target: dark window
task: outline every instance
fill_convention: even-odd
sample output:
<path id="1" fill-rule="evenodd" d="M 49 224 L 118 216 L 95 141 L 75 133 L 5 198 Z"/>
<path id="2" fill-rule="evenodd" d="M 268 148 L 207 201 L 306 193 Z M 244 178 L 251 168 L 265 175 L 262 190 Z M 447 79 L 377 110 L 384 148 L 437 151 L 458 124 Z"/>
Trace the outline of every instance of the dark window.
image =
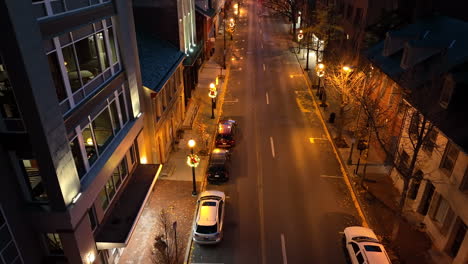
<path id="1" fill-rule="evenodd" d="M 107 108 L 102 112 L 100 113 L 98 117 L 93 120 L 92 125 L 93 130 L 96 141 L 98 148 L 99 154 L 103 154 L 102 153 L 114 137 L 112 125 L 110 117 L 109 111 Z"/>
<path id="2" fill-rule="evenodd" d="M 433 127 L 428 134 L 427 134 L 423 144 L 423 150 L 424 150 L 429 153 L 433 153 L 432 152 L 436 145 L 436 141 L 438 134 L 438 133 Z"/>
<path id="3" fill-rule="evenodd" d="M 78 71 L 77 63 L 76 62 L 76 58 L 73 45 L 68 45 L 70 46 L 64 47 L 62 49 L 63 56 L 64 58 L 64 62 L 68 75 L 70 85 L 73 92 L 77 91 L 82 85 L 81 82 L 81 72 Z"/>
<path id="4" fill-rule="evenodd" d="M 359 25 L 361 23 L 362 17 L 362 8 L 358 8 L 357 7 L 356 12 L 354 19 L 354 23 L 355 25 Z"/>
<path id="5" fill-rule="evenodd" d="M 21 164 L 26 174 L 27 178 L 27 183 L 30 191 L 31 199 L 34 201 L 48 201 L 48 197 L 46 192 L 45 185 L 44 181 L 40 173 L 39 167 L 36 160 L 32 159 L 22 159 Z"/>
<path id="6" fill-rule="evenodd" d="M 417 139 L 419 135 L 419 126 L 421 122 L 419 113 L 418 112 L 414 112 L 412 116 L 409 128 L 409 132 L 410 136 L 413 140 L 417 140 Z"/>
<path id="7" fill-rule="evenodd" d="M 90 167 L 97 159 L 97 151 L 92 133 L 91 132 L 90 126 L 88 125 L 83 129 L 82 134 L 83 139 L 89 164 Z"/>
<path id="8" fill-rule="evenodd" d="M 417 196 L 420 186 L 421 182 L 423 178 L 423 174 L 422 171 L 418 170 L 413 177 L 409 191 L 408 196 L 409 199 L 415 200 Z"/>
<path id="9" fill-rule="evenodd" d="M 409 168 L 409 164 L 408 164 L 410 156 L 405 152 L 407 151 L 402 150 L 399 161 L 398 165 L 400 170 L 400 173 L 406 173 L 406 169 L 407 171 Z"/>
<path id="10" fill-rule="evenodd" d="M 464 192 L 468 191 L 468 165 L 467 168 L 466 167 L 465 172 L 461 183 L 459 189 Z"/>
<path id="11" fill-rule="evenodd" d="M 115 64 L 117 61 L 118 63 L 117 50 L 116 43 L 114 34 L 113 29 L 111 26 L 108 30 L 109 40 L 112 54 L 111 56 L 111 60 L 112 64 Z"/>
<path id="12" fill-rule="evenodd" d="M 67 98 L 68 97 L 66 93 L 65 87 L 63 82 L 63 78 L 61 73 L 60 66 L 58 61 L 57 54 L 54 52 L 48 55 L 48 57 L 49 65 L 54 83 L 56 91 L 56 92 L 59 102 L 61 102 Z"/>
<path id="13" fill-rule="evenodd" d="M 122 92 L 118 97 L 119 101 L 120 109 L 122 117 L 122 124 L 123 124 L 127 123 L 128 119 L 128 114 L 127 110 L 125 106 L 124 96 Z"/>
<path id="14" fill-rule="evenodd" d="M 97 218 L 94 206 L 88 210 L 88 216 L 90 220 L 91 228 L 94 231 L 96 229 L 97 225 Z"/>
<path id="15" fill-rule="evenodd" d="M 133 144 L 130 148 L 130 153 L 131 163 L 132 165 L 135 164 L 136 160 L 136 154 L 135 147 Z"/>
<path id="16" fill-rule="evenodd" d="M 74 160 L 77 170 L 79 177 L 81 178 L 86 172 L 82 155 L 79 142 L 77 136 L 71 143 L 70 141 L 70 146 L 71 150 Z"/>
<path id="17" fill-rule="evenodd" d="M 364 245 L 364 249 L 369 252 L 382 252 L 381 247 L 373 245 Z"/>
<path id="18" fill-rule="evenodd" d="M 120 166 L 119 166 L 115 168 L 112 175 L 113 181 L 116 189 L 118 189 L 121 183 L 121 177 L 120 170 Z"/>
<path id="19" fill-rule="evenodd" d="M 441 162 L 440 167 L 447 175 L 451 175 L 453 169 L 459 152 L 455 145 L 450 142 L 447 142 L 446 148 Z"/>
<path id="20" fill-rule="evenodd" d="M 127 164 L 125 156 L 119 165 L 119 172 L 122 179 L 122 180 L 126 178 L 128 174 L 128 171 Z"/>
<path id="21" fill-rule="evenodd" d="M 105 69 L 109 67 L 109 63 L 104 40 L 104 36 L 103 32 L 100 32 L 96 34 L 97 43 L 98 53 L 100 63 L 104 68 Z"/>
<path id="22" fill-rule="evenodd" d="M 118 134 L 116 133 L 121 129 L 118 112 L 117 109 L 116 100 L 114 100 L 110 105 L 110 109 L 111 113 L 112 123 L 114 131 L 114 134 Z"/>
<path id="23" fill-rule="evenodd" d="M 6 68 L 1 57 L 0 58 L 0 112 L 4 118 L 20 118 L 20 114 L 17 106 L 16 101 L 10 82 Z"/>
<path id="24" fill-rule="evenodd" d="M 96 76 L 102 72 L 102 69 L 98 59 L 98 56 L 96 48 L 96 43 L 95 36 L 89 36 L 79 41 L 74 44 L 76 51 L 80 72 L 81 78 L 84 85 L 90 81 Z"/>
<path id="25" fill-rule="evenodd" d="M 357 254 L 356 257 L 357 260 L 359 264 L 363 264 L 364 263 L 364 259 L 361 253 L 361 252 Z"/>
<path id="26" fill-rule="evenodd" d="M 349 19 L 352 17 L 353 9 L 352 5 L 348 5 L 347 8 L 347 12 L 346 17 Z"/>
<path id="27" fill-rule="evenodd" d="M 105 186 L 106 192 L 108 195 L 109 201 L 111 201 L 114 196 L 116 191 L 115 186 L 113 182 L 112 176 L 107 182 Z"/>
<path id="28" fill-rule="evenodd" d="M 352 242 L 350 242 L 355 254 L 360 250 L 358 245 L 356 243 Z"/>
<path id="29" fill-rule="evenodd" d="M 106 188 L 104 188 L 100 191 L 99 195 L 99 199 L 101 202 L 102 209 L 105 211 L 107 208 L 109 204 L 109 199 L 106 192 Z"/>
<path id="30" fill-rule="evenodd" d="M 217 224 L 209 226 L 207 226 L 197 225 L 197 229 L 196 230 L 197 233 L 206 234 L 210 234 L 217 233 Z"/>
<path id="31" fill-rule="evenodd" d="M 63 248 L 60 237 L 59 236 L 57 233 L 49 233 L 47 234 L 46 235 L 46 241 L 47 247 L 49 251 L 49 254 L 54 255 L 63 255 L 64 253 Z"/>
<path id="32" fill-rule="evenodd" d="M 452 78 L 446 78 L 443 85 L 439 101 L 440 106 L 444 108 L 447 108 L 450 102 L 454 86 L 454 82 L 453 82 Z"/>

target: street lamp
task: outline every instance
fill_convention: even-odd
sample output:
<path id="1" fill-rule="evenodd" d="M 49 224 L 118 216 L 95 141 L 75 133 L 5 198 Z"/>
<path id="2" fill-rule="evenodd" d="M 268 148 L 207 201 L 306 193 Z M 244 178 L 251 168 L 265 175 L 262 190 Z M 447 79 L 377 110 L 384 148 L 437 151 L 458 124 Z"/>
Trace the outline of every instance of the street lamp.
<path id="1" fill-rule="evenodd" d="M 325 66 L 323 63 L 319 63 L 316 67 L 316 72 L 318 79 L 318 85 L 317 94 L 319 97 L 321 101 L 321 102 L 320 106 L 324 107 L 326 106 L 325 99 L 324 91 L 321 87 L 321 79 L 325 74 Z"/>
<path id="2" fill-rule="evenodd" d="M 198 156 L 194 154 L 194 148 L 196 144 L 195 140 L 191 139 L 188 141 L 188 145 L 191 150 L 191 156 L 190 154 L 187 158 L 187 163 L 191 168 L 192 166 L 192 176 L 193 188 L 192 195 L 195 196 L 197 195 L 196 185 L 195 170 L 195 169 L 198 165 L 200 161 L 199 157 Z"/>
<path id="3" fill-rule="evenodd" d="M 211 109 L 212 109 L 211 119 L 213 119 L 215 118 L 214 111 L 215 107 L 216 109 L 216 103 L 215 99 L 217 95 L 217 89 L 215 84 L 214 83 L 210 83 L 210 87 L 209 85 L 210 90 L 208 95 L 212 100 L 212 105 Z"/>

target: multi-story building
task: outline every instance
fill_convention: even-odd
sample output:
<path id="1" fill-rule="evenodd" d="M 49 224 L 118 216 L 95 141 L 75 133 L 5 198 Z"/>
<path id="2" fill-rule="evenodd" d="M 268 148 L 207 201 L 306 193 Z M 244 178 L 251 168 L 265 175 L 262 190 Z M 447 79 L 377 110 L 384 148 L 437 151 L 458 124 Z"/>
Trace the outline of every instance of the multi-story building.
<path id="1" fill-rule="evenodd" d="M 393 32 L 388 32 L 385 40 L 374 47 L 367 53 L 367 57 L 373 66 L 377 68 L 388 77 L 385 87 L 381 87 L 386 94 L 400 94 L 399 98 L 403 99 L 399 106 L 404 111 L 396 158 L 397 168 L 393 169 L 390 175 L 400 192 L 405 187 L 402 173 L 412 167 L 412 157 L 417 153 L 408 190 L 405 212 L 412 212 L 410 216 L 420 222 L 433 242 L 432 256 L 436 263 L 465 263 L 468 259 L 468 239 L 467 235 L 468 211 L 465 206 L 468 201 L 468 149 L 466 116 L 467 110 L 465 106 L 468 95 L 466 91 L 468 87 L 468 51 L 466 47 L 468 43 L 468 23 L 446 17 L 432 17 L 420 21 Z"/>
<path id="2" fill-rule="evenodd" d="M 178 138 L 177 132 L 180 128 L 185 117 L 184 91 L 183 76 L 183 62 L 185 55 L 178 48 L 167 41 L 156 36 L 154 32 L 140 31 L 137 29 L 137 38 L 140 61 L 141 65 L 145 107 L 145 131 L 147 140 L 145 143 L 145 148 L 140 149 L 140 154 L 148 163 L 159 164 L 166 162 Z"/>
<path id="3" fill-rule="evenodd" d="M 195 0 L 183 0 L 179 1 L 169 0 L 154 1 L 138 0 L 133 0 L 133 6 L 135 21 L 139 30 L 143 30 L 154 33 L 163 40 L 167 40 L 171 43 L 186 55 L 183 63 L 184 67 L 183 71 L 185 95 L 185 102 L 186 106 L 192 95 L 192 90 L 195 89 L 198 82 L 198 73 L 203 62 L 201 54 L 203 51 L 203 41 L 197 40 L 195 19 L 196 15 L 195 8 Z"/>
<path id="4" fill-rule="evenodd" d="M 143 118 L 141 102 L 141 80 L 131 3 L 123 0 L 70 1 L 66 0 L 9 0 L 0 2 L 0 21 L 4 35 L 0 44 L 0 213 L 0 263 L 114 263 L 128 240 L 161 166 L 140 164 L 140 147 Z"/>

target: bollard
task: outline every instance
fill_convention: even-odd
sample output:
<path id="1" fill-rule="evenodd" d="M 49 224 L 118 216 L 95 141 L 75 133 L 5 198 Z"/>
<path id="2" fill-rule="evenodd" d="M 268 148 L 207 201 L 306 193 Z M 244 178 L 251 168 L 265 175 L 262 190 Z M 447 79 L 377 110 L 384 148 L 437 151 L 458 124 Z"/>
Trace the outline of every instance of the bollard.
<path id="1" fill-rule="evenodd" d="M 330 113 L 329 117 L 328 122 L 333 124 L 335 120 L 336 115 L 333 111 L 332 113 Z"/>

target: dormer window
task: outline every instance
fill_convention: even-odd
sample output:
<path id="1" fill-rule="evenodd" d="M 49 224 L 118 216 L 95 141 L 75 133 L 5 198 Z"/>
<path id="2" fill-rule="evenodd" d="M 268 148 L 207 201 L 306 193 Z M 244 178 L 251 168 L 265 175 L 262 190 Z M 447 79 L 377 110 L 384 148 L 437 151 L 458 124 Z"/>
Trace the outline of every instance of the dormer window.
<path id="1" fill-rule="evenodd" d="M 450 102 L 453 91 L 455 84 L 452 78 L 453 77 L 447 77 L 444 82 L 441 93 L 439 101 L 440 106 L 445 109 L 447 109 Z"/>

